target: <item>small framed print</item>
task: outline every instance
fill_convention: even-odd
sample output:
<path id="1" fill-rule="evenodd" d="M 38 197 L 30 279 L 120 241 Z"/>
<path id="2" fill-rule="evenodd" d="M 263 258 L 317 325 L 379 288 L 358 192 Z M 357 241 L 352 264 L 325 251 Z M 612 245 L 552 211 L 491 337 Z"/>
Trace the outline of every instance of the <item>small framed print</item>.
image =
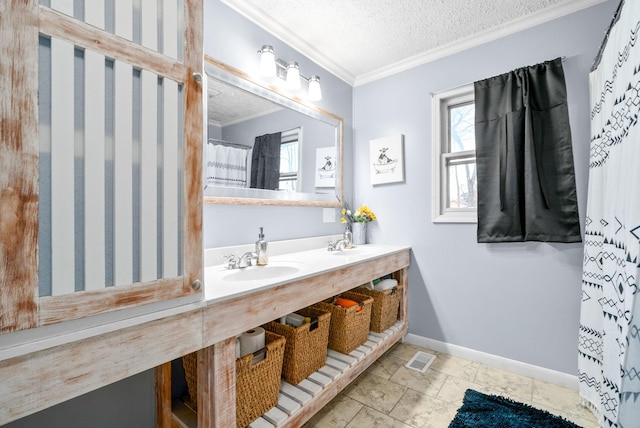
<path id="1" fill-rule="evenodd" d="M 333 146 L 316 148 L 315 179 L 315 187 L 320 188 L 335 187 L 336 166 L 337 168 L 336 159 L 336 148 Z"/>
<path id="2" fill-rule="evenodd" d="M 400 182 L 404 181 L 403 136 L 404 135 L 400 134 L 395 136 L 375 139 L 370 141 L 370 175 L 372 185 Z"/>

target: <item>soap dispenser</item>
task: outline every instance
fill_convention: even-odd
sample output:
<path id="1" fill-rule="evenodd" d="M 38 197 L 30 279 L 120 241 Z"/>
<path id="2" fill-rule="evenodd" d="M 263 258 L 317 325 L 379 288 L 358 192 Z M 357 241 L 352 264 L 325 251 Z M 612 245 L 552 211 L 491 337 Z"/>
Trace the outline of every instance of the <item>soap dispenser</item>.
<path id="1" fill-rule="evenodd" d="M 264 238 L 263 227 L 260 227 L 259 239 L 255 244 L 255 252 L 257 255 L 257 266 L 264 266 L 268 264 L 267 243 Z"/>
<path id="2" fill-rule="evenodd" d="M 349 227 L 347 226 L 343 235 L 343 239 L 346 241 L 345 246 L 346 249 L 349 249 L 353 247 L 353 236 L 351 231 Z"/>

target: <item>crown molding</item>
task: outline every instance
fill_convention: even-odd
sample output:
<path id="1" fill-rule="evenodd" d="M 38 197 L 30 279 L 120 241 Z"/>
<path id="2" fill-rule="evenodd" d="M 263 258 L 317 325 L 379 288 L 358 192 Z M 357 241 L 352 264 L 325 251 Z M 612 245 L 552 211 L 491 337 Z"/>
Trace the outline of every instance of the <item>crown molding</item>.
<path id="1" fill-rule="evenodd" d="M 252 22 L 265 30 L 325 69 L 348 84 L 353 86 L 355 80 L 355 76 L 331 59 L 323 54 L 297 35 L 284 26 L 283 26 L 264 13 L 247 2 L 240 0 L 219 0 Z"/>
<path id="2" fill-rule="evenodd" d="M 530 28 L 602 3 L 607 0 L 576 0 L 562 4 L 548 7 L 542 10 L 509 22 L 498 27 L 480 32 L 454 42 L 437 47 L 421 54 L 416 55 L 370 72 L 355 76 L 346 70 L 339 64 L 320 52 L 311 45 L 261 11 L 243 0 L 220 0 L 225 4 L 254 23 L 293 48 L 345 82 L 353 86 L 363 85 L 424 64 L 431 62 Z"/>
<path id="3" fill-rule="evenodd" d="M 607 0 L 577 0 L 570 3 L 549 7 L 539 12 L 516 19 L 498 27 L 479 32 L 451 43 L 437 47 L 421 54 L 416 55 L 367 73 L 357 76 L 354 82 L 354 87 L 366 84 L 410 69 L 466 50 L 542 24 L 604 2 Z"/>

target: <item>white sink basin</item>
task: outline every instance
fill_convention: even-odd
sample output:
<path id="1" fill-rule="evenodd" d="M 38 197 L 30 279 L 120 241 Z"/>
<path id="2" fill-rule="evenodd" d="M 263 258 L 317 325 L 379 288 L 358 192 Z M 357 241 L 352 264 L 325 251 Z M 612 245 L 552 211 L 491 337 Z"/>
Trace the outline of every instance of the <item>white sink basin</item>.
<path id="1" fill-rule="evenodd" d="M 277 278 L 283 276 L 292 275 L 300 271 L 300 267 L 285 265 L 269 265 L 265 266 L 254 266 L 230 271 L 222 275 L 221 278 L 226 281 L 244 281 L 265 280 Z"/>

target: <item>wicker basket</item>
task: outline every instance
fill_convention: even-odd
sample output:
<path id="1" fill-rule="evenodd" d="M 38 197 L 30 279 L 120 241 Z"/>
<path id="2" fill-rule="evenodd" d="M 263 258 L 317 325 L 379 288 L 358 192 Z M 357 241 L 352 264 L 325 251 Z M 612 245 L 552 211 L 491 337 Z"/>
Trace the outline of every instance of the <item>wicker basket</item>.
<path id="1" fill-rule="evenodd" d="M 182 357 L 182 361 L 184 369 L 188 392 L 189 398 L 188 404 L 193 410 L 197 410 L 197 352 L 193 352 Z"/>
<path id="2" fill-rule="evenodd" d="M 348 354 L 366 342 L 368 337 L 373 299 L 369 296 L 353 292 L 345 292 L 338 296 L 358 302 L 363 308 L 357 312 L 358 306 L 353 306 L 349 308 L 345 308 L 332 304 L 332 299 L 317 303 L 312 306 L 331 312 L 331 318 L 328 348 L 344 354 Z"/>
<path id="3" fill-rule="evenodd" d="M 324 366 L 326 361 L 327 348 L 331 313 L 318 308 L 308 307 L 295 312 L 312 319 L 312 323 L 305 323 L 298 327 L 294 327 L 273 321 L 263 325 L 264 329 L 285 337 L 286 341 L 282 370 L 283 378 L 292 384 L 297 384 Z"/>
<path id="4" fill-rule="evenodd" d="M 265 337 L 267 352 L 264 360 L 252 365 L 253 356 L 249 354 L 236 360 L 236 427 L 245 427 L 261 415 L 277 405 L 279 393 L 285 344 L 285 338 L 266 330 Z"/>
<path id="5" fill-rule="evenodd" d="M 266 355 L 262 361 L 252 364 L 253 354 L 236 359 L 236 424 L 238 428 L 247 426 L 253 421 L 266 412 L 277 405 L 279 395 L 280 383 L 285 344 L 285 338 L 271 332 L 265 331 Z M 196 409 L 195 405 L 197 393 L 197 361 L 196 352 L 183 357 L 183 363 L 189 391 L 192 406 Z"/>
<path id="6" fill-rule="evenodd" d="M 371 330 L 375 332 L 381 333 L 395 324 L 398 318 L 398 311 L 404 287 L 400 284 L 395 287 L 384 291 L 372 290 L 363 287 L 359 287 L 353 290 L 358 293 L 368 295 L 374 299 L 371 318 Z"/>

